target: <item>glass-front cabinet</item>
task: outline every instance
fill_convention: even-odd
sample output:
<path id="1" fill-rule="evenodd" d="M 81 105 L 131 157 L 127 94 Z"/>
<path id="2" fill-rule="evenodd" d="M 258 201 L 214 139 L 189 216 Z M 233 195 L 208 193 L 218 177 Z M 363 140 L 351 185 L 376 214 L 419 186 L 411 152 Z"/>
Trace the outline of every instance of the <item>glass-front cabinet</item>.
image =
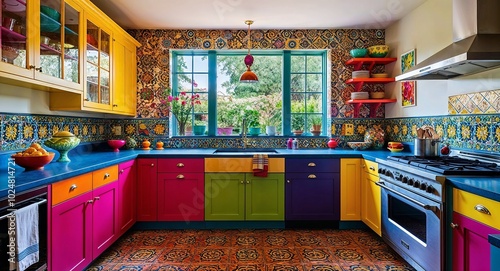
<path id="1" fill-rule="evenodd" d="M 111 40 L 111 30 L 104 27 L 93 22 L 93 18 L 88 18 L 86 22 L 86 27 L 87 31 L 86 36 L 86 56 L 85 71 L 86 85 L 84 91 L 84 106 L 102 109 L 111 109 L 112 94 L 110 86 L 111 62 L 110 56 Z"/>
<path id="2" fill-rule="evenodd" d="M 50 87 L 60 86 L 71 91 L 79 91 L 83 90 L 82 79 L 82 52 L 80 44 L 82 9 L 72 0 L 1 0 L 2 14 L 1 40 L 2 50 L 0 65 L 0 71 L 10 74 L 24 77 L 38 81 L 34 83 Z"/>

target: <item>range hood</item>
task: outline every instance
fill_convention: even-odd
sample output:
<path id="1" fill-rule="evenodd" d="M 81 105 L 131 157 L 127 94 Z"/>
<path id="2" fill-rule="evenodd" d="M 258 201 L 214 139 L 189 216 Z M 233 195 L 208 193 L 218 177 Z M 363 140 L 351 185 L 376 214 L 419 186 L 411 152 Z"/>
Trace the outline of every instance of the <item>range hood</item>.
<path id="1" fill-rule="evenodd" d="M 467 75 L 483 71 L 500 66 L 500 17 L 498 13 L 500 9 L 500 0 L 453 0 L 453 33 L 454 43 L 416 65 L 403 74 L 396 76 L 396 81 L 413 80 L 437 80 L 448 79 L 463 75 Z"/>

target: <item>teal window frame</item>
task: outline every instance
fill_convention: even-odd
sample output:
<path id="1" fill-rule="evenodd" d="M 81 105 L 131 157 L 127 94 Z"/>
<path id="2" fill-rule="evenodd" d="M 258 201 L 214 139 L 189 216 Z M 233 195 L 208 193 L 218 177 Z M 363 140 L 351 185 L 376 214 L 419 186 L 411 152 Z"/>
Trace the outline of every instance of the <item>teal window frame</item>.
<path id="1" fill-rule="evenodd" d="M 328 136 L 327 128 L 328 110 L 329 96 L 327 92 L 327 50 L 252 50 L 251 54 L 255 56 L 264 55 L 283 56 L 282 78 L 283 94 L 282 100 L 283 104 L 282 115 L 282 136 L 292 136 L 291 115 L 291 78 L 292 74 L 291 67 L 292 56 L 322 56 L 322 67 L 320 72 L 304 72 L 301 74 L 322 73 L 321 91 L 322 99 L 322 108 L 321 113 L 323 130 L 320 136 Z M 179 73 L 176 69 L 178 56 L 208 56 L 208 128 L 207 136 L 212 137 L 217 136 L 217 55 L 228 55 L 241 56 L 242 62 L 247 52 L 246 50 L 171 50 L 171 80 L 172 94 L 177 96 L 178 84 L 177 76 Z M 174 119 L 170 123 L 170 128 L 173 136 L 177 136 L 177 126 Z M 182 73 L 186 74 L 206 74 L 206 72 L 197 72 L 191 71 Z M 307 128 L 308 112 L 304 112 L 305 120 L 305 125 Z M 192 89 L 190 95 L 195 94 Z"/>

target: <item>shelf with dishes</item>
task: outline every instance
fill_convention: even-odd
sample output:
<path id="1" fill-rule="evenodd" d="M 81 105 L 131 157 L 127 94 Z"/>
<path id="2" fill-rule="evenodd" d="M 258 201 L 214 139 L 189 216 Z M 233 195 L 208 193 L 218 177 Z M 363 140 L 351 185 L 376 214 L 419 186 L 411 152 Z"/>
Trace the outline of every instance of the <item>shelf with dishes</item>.
<path id="1" fill-rule="evenodd" d="M 386 57 L 382 58 L 375 58 L 370 57 L 366 58 L 352 58 L 348 60 L 345 64 L 347 65 L 351 65 L 353 66 L 355 71 L 360 70 L 365 65 L 367 66 L 367 70 L 371 71 L 375 65 L 386 65 L 391 63 L 397 61 L 397 58 L 390 58 Z"/>
<path id="2" fill-rule="evenodd" d="M 398 100 L 394 99 L 352 99 L 345 102 L 348 104 L 352 104 L 354 108 L 354 112 L 353 115 L 355 118 L 359 117 L 359 113 L 360 107 L 364 104 L 369 104 L 370 108 L 370 117 L 374 118 L 378 109 L 382 104 L 390 103 L 394 103 Z"/>

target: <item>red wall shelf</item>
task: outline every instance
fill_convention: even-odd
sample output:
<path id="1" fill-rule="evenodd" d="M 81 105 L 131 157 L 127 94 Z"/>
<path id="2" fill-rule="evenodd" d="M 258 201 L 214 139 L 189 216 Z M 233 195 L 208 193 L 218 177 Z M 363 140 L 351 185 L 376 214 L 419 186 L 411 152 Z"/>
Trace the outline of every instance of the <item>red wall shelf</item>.
<path id="1" fill-rule="evenodd" d="M 388 83 L 395 82 L 395 78 L 351 78 L 346 81 L 347 84 L 354 84 L 354 91 L 358 92 L 359 91 L 362 89 L 364 83 L 375 84 L 384 84 Z"/>
<path id="2" fill-rule="evenodd" d="M 360 70 L 363 65 L 368 65 L 368 70 L 371 71 L 374 65 L 379 64 L 384 65 L 397 61 L 397 58 L 353 58 L 348 60 L 345 64 L 348 65 L 352 65 L 354 66 L 354 70 Z"/>
<path id="3" fill-rule="evenodd" d="M 369 104 L 370 106 L 370 117 L 372 118 L 376 117 L 376 113 L 379 107 L 383 104 L 389 103 L 393 103 L 397 101 L 396 99 L 355 99 L 353 100 L 349 100 L 345 102 L 348 104 L 352 104 L 354 108 L 354 117 L 357 118 L 359 117 L 359 110 L 362 104 Z"/>

